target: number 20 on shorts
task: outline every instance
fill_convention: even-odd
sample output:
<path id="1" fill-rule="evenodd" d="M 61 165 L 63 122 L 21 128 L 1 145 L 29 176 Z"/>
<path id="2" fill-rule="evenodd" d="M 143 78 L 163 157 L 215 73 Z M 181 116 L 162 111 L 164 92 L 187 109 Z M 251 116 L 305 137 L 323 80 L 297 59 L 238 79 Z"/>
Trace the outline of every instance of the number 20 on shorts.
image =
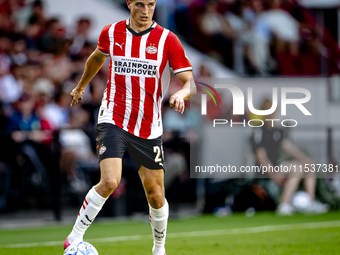
<path id="1" fill-rule="evenodd" d="M 154 161 L 157 163 L 162 162 L 162 157 L 161 159 L 163 152 L 163 146 L 154 146 L 153 148 L 153 152 L 157 154 L 156 155 Z"/>

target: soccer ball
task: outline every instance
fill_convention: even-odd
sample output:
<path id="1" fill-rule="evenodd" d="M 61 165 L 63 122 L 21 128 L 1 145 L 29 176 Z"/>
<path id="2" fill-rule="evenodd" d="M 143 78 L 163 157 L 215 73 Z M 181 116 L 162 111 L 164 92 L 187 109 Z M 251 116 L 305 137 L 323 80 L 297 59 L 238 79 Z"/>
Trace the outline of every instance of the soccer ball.
<path id="1" fill-rule="evenodd" d="M 78 247 L 75 245 L 70 245 L 70 247 L 69 245 L 65 251 L 64 251 L 63 255 L 77 255 L 78 253 Z"/>
<path id="2" fill-rule="evenodd" d="M 78 249 L 80 252 L 80 254 L 89 255 L 99 255 L 98 252 L 94 246 L 87 242 L 82 242 L 78 245 Z"/>
<path id="3" fill-rule="evenodd" d="M 87 242 L 82 242 L 77 245 L 71 245 L 64 251 L 63 255 L 99 255 L 95 247 L 89 243 Z"/>
<path id="4" fill-rule="evenodd" d="M 309 194 L 303 191 L 299 191 L 295 193 L 292 199 L 292 204 L 297 211 L 302 212 L 306 211 L 308 208 L 311 202 L 311 198 L 310 198 Z"/>

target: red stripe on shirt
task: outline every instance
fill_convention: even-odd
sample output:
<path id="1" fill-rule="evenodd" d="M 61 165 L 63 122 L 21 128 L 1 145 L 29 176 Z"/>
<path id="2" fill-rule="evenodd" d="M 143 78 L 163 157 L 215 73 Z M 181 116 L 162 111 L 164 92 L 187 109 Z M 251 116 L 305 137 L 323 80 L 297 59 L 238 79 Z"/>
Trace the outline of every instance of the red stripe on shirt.
<path id="1" fill-rule="evenodd" d="M 112 69 L 112 59 L 110 60 L 109 71 L 109 77 L 108 82 L 106 87 L 107 91 L 106 89 L 107 97 L 106 96 L 107 104 L 107 109 L 109 109 L 110 98 L 111 94 L 110 96 L 111 92 L 111 84 L 112 80 L 111 79 L 112 75 L 111 75 L 113 70 Z"/>
<path id="2" fill-rule="evenodd" d="M 163 72 L 165 68 L 168 61 L 168 59 L 166 55 L 167 49 L 166 51 L 166 47 L 167 39 L 166 39 L 164 47 L 162 62 L 160 66 L 159 73 L 160 73 L 159 84 L 157 94 L 156 101 L 157 99 L 157 104 L 158 104 L 158 100 L 162 93 L 163 93 L 162 88 L 162 82 L 161 78 L 163 74 Z M 158 119 L 160 118 L 161 110 L 162 109 L 159 109 L 158 114 Z M 158 105 L 158 109 L 159 108 L 162 106 L 160 105 Z"/>
<path id="3" fill-rule="evenodd" d="M 133 76 L 131 77 L 132 93 L 132 105 L 131 103 L 132 109 L 128 126 L 128 132 L 133 133 L 134 133 L 134 131 L 138 117 L 140 100 L 140 90 L 139 77 Z"/>
<path id="4" fill-rule="evenodd" d="M 143 138 L 148 138 L 151 134 L 152 125 L 153 119 L 153 115 L 158 113 L 154 113 L 154 103 L 153 96 L 155 92 L 156 86 L 156 77 L 152 78 L 147 77 L 149 78 L 145 78 L 145 94 L 144 113 L 143 118 L 141 123 L 141 127 L 139 135 Z M 155 29 L 151 31 L 146 44 L 146 49 L 149 47 L 156 47 L 159 51 L 159 43 L 164 29 Z M 158 56 L 157 52 L 153 54 L 151 54 L 146 51 L 146 58 L 148 59 L 157 60 L 157 56 Z"/>
<path id="5" fill-rule="evenodd" d="M 113 113 L 112 119 L 114 120 L 115 124 L 121 128 L 123 128 L 123 124 L 125 112 L 126 104 L 126 88 L 125 75 L 115 74 L 115 95 L 113 96 L 114 100 L 114 104 Z M 125 56 L 126 34 L 126 22 L 122 21 L 117 23 L 114 31 L 114 40 L 113 51 L 115 56 Z M 112 101 L 112 95 L 111 98 Z"/>
<path id="6" fill-rule="evenodd" d="M 119 22 L 116 26 L 114 32 L 114 40 L 113 51 L 115 56 L 125 56 L 126 37 L 126 23 L 124 22 Z"/>
<path id="7" fill-rule="evenodd" d="M 145 86 L 145 93 L 144 110 L 144 114 L 142 119 L 140 131 L 139 136 L 143 138 L 147 138 L 150 136 L 151 132 L 151 126 L 153 119 L 153 96 L 155 89 L 155 78 L 151 78 L 147 77 L 145 79 L 145 84 L 148 86 Z"/>
<path id="8" fill-rule="evenodd" d="M 128 125 L 128 132 L 133 133 L 134 133 L 134 128 L 135 128 L 138 117 L 139 108 L 140 92 L 140 86 L 139 77 L 137 76 L 131 76 L 131 81 L 132 97 L 131 108 L 132 108 Z M 139 58 L 140 45 L 142 36 L 137 37 L 132 35 L 131 57 Z"/>
<path id="9" fill-rule="evenodd" d="M 139 54 L 140 44 L 142 36 L 137 37 L 133 35 L 132 36 L 132 42 L 131 53 L 131 57 L 139 58 Z"/>
<path id="10" fill-rule="evenodd" d="M 154 29 L 151 31 L 146 44 L 146 59 L 158 60 L 157 59 L 158 52 L 159 48 L 159 45 L 160 39 L 164 30 L 164 28 L 160 29 Z M 151 53 L 148 53 L 152 51 L 148 50 L 147 51 L 148 47 L 155 47 L 157 48 L 157 52 L 150 54 Z"/>
<path id="11" fill-rule="evenodd" d="M 114 120 L 115 124 L 121 128 L 123 128 L 123 123 L 125 114 L 126 106 L 126 88 L 125 75 L 123 75 L 115 74 L 116 94 L 115 92 L 114 103 L 114 109 L 112 119 Z"/>

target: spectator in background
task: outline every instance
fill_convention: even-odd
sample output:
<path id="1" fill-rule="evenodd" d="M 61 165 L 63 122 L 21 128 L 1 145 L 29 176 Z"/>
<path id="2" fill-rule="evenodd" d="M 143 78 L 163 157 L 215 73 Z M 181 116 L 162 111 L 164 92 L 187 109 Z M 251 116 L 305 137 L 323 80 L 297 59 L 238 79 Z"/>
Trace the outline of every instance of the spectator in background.
<path id="1" fill-rule="evenodd" d="M 62 38 L 64 36 L 64 32 L 61 28 L 59 37 L 57 38 L 61 37 L 55 42 L 55 46 L 52 52 L 53 53 L 52 58 L 49 59 L 44 66 L 46 75 L 51 78 L 54 84 L 59 85 L 64 83 L 70 78 L 73 73 L 74 69 L 72 62 L 68 54 L 69 45 L 69 41 Z"/>
<path id="2" fill-rule="evenodd" d="M 105 81 L 102 79 L 98 77 L 94 77 L 90 84 L 90 90 L 91 98 L 89 102 L 84 104 L 83 107 L 86 110 L 90 113 L 90 119 L 91 127 L 93 127 L 92 133 L 95 131 L 94 128 L 96 125 L 98 117 L 100 105 L 102 100 L 103 92 L 105 89 Z"/>
<path id="3" fill-rule="evenodd" d="M 32 49 L 39 49 L 40 38 L 42 29 L 43 27 L 38 17 L 34 16 L 31 16 L 26 27 L 25 27 L 24 31 L 23 31 L 26 37 L 27 48 Z"/>
<path id="4" fill-rule="evenodd" d="M 269 41 L 262 33 L 270 34 L 269 27 L 261 18 L 261 14 L 263 10 L 263 6 L 261 0 L 244 1 L 246 0 L 237 0 L 230 12 L 227 12 L 225 16 L 230 25 L 235 32 L 234 51 L 234 68 L 237 72 L 244 73 L 252 73 L 265 74 L 268 72 L 269 48 Z M 243 61 L 244 55 L 250 65 L 247 69 Z M 256 27 L 261 31 L 256 31 Z"/>
<path id="5" fill-rule="evenodd" d="M 273 61 L 270 54 L 270 50 L 269 45 L 271 41 L 271 32 L 270 27 L 265 17 L 264 12 L 264 5 L 262 0 L 250 0 L 250 9 L 245 9 L 243 15 L 244 19 L 250 23 L 251 30 L 248 34 L 246 38 L 250 48 L 250 52 L 248 53 L 248 57 L 255 70 L 261 74 L 265 74 L 271 71 L 273 67 Z"/>
<path id="6" fill-rule="evenodd" d="M 61 154 L 60 162 L 61 172 L 65 175 L 67 179 L 70 184 L 70 188 L 72 192 L 76 193 L 85 191 L 89 188 L 86 183 L 83 176 L 82 171 L 78 171 L 82 168 L 99 169 L 98 161 L 96 156 L 92 150 L 91 146 L 91 142 L 89 138 L 83 129 L 88 125 L 89 121 L 89 113 L 81 108 L 76 108 L 70 115 L 70 125 L 68 129 L 62 129 L 60 132 L 60 142 L 62 147 Z"/>
<path id="7" fill-rule="evenodd" d="M 30 16 L 32 11 L 31 7 L 32 6 L 27 3 L 26 4 L 26 0 L 16 0 L 12 6 L 12 11 L 11 9 L 12 15 L 12 19 L 15 25 L 17 31 L 22 31 L 26 25 L 27 22 Z"/>
<path id="8" fill-rule="evenodd" d="M 14 26 L 14 25 L 11 19 L 11 6 L 10 1 L 9 1 L 0 2 L 0 30 L 9 31 L 13 30 Z"/>
<path id="9" fill-rule="evenodd" d="M 206 36 L 210 39 L 211 45 L 211 49 L 216 50 L 221 53 L 223 58 L 222 61 L 224 61 L 227 66 L 231 67 L 232 59 L 231 49 L 232 47 L 232 40 L 235 36 L 235 33 L 229 24 L 224 18 L 218 11 L 217 6 L 217 2 L 212 0 L 207 3 L 204 13 L 202 13 L 199 19 L 199 23 L 200 29 L 203 33 Z"/>
<path id="10" fill-rule="evenodd" d="M 35 107 L 35 98 L 33 95 L 24 93 L 20 98 L 16 104 L 16 109 L 14 113 L 10 117 L 7 124 L 7 130 L 14 131 L 12 134 L 12 138 L 16 143 L 21 143 L 28 139 L 38 143 L 51 141 L 51 132 L 38 132 L 43 131 L 50 130 L 50 126 L 45 120 L 41 118 L 36 114 Z"/>
<path id="11" fill-rule="evenodd" d="M 234 36 L 234 32 L 230 26 L 228 22 L 226 22 L 222 15 L 218 12 L 217 6 L 217 1 L 212 0 L 207 2 L 206 8 L 205 12 L 201 15 L 200 20 L 200 25 L 202 30 L 207 36 L 216 37 L 221 36 L 225 38 L 233 38 Z"/>
<path id="12" fill-rule="evenodd" d="M 277 55 L 287 50 L 290 54 L 294 56 L 298 55 L 299 51 L 299 38 L 300 40 L 299 31 L 299 24 L 297 20 L 293 18 L 293 16 L 288 13 L 281 8 L 281 0 L 268 0 L 269 9 L 263 14 L 270 28 L 272 33 L 275 37 L 276 41 L 276 49 Z"/>
<path id="13" fill-rule="evenodd" d="M 300 38 L 299 31 L 299 24 L 297 20 L 290 14 L 281 8 L 281 0 L 268 0 L 269 9 L 263 13 L 264 18 L 269 26 L 273 37 L 276 56 L 280 64 L 279 66 L 279 70 L 282 74 L 287 75 L 295 75 L 299 74 L 298 70 L 295 63 L 299 56 L 299 42 Z M 292 67 L 288 70 L 287 67 Z"/>
<path id="14" fill-rule="evenodd" d="M 35 102 L 35 98 L 32 95 L 28 94 L 23 94 L 18 101 L 17 105 L 17 109 L 14 113 L 9 119 L 8 127 L 6 127 L 10 130 L 23 130 L 21 131 L 39 130 L 40 128 L 40 120 L 34 111 Z"/>
<path id="15" fill-rule="evenodd" d="M 22 77 L 23 67 L 16 65 L 12 65 L 10 73 L 5 75 L 4 76 L 0 78 L 0 100 L 5 103 L 13 103 L 17 101 L 21 96 L 23 89 L 23 82 Z"/>
<path id="16" fill-rule="evenodd" d="M 155 15 L 157 20 L 157 23 L 163 27 L 167 28 L 175 33 L 173 25 L 174 21 L 173 19 L 176 8 L 175 0 L 158 0 L 157 3 L 157 7 L 155 11 Z"/>
<path id="17" fill-rule="evenodd" d="M 25 39 L 23 35 L 18 35 L 14 38 L 13 39 L 13 46 L 9 56 L 10 56 L 11 62 L 15 65 L 23 65 L 27 63 L 28 57 L 27 59 L 26 48 L 26 43 Z"/>
<path id="18" fill-rule="evenodd" d="M 56 51 L 56 47 L 58 47 L 59 40 L 63 40 L 63 37 L 58 38 L 58 32 L 62 29 L 60 25 L 60 22 L 58 18 L 52 18 L 48 20 L 47 20 L 44 27 L 44 30 L 41 37 L 41 44 L 40 48 L 44 51 L 53 53 Z"/>
<path id="19" fill-rule="evenodd" d="M 324 75 L 328 71 L 330 74 L 339 71 L 339 67 L 335 63 L 339 57 L 340 50 L 336 42 L 326 27 L 323 27 L 318 24 L 315 19 L 307 9 L 303 8 L 294 0 L 289 0 L 282 3 L 282 8 L 291 14 L 300 24 L 300 32 L 301 36 L 300 47 L 300 57 L 294 67 L 297 69 L 300 74 L 310 76 L 321 75 L 322 71 Z M 325 58 L 329 58 L 328 69 L 327 71 L 324 65 L 323 70 L 321 70 L 322 56 L 324 59 L 323 63 L 326 64 Z M 284 65 L 283 68 L 287 68 L 287 65 Z M 285 69 L 283 72 L 288 73 Z"/>
<path id="20" fill-rule="evenodd" d="M 34 86 L 36 79 L 40 78 L 43 74 L 43 69 L 42 65 L 38 62 L 28 62 L 27 64 L 22 67 L 22 72 L 23 88 L 23 92 L 32 93 L 32 94 L 35 93 Z"/>
<path id="21" fill-rule="evenodd" d="M 44 10 L 43 1 L 39 0 L 37 0 L 32 3 L 32 8 L 31 17 L 36 17 L 39 23 L 43 25 L 44 24 L 46 19 L 45 20 L 45 15 Z"/>
<path id="22" fill-rule="evenodd" d="M 36 100 L 35 95 L 24 93 L 15 105 L 15 112 L 9 118 L 7 125 L 7 132 L 5 137 L 1 137 L 4 146 L 9 153 L 5 152 L 7 155 L 3 162 L 8 163 L 7 169 L 10 169 L 10 176 L 12 179 L 8 179 L 11 190 L 10 194 L 12 199 L 8 199 L 11 203 L 12 207 L 29 205 L 33 202 L 38 201 L 45 205 L 53 205 L 57 203 L 58 177 L 59 166 L 58 161 L 58 157 L 51 144 L 53 140 L 50 127 L 46 121 L 39 116 L 35 110 Z M 41 195 L 37 196 L 35 192 L 39 190 Z M 46 200 L 42 201 L 43 198 L 47 198 Z"/>
<path id="23" fill-rule="evenodd" d="M 77 59 L 72 63 L 70 49 L 72 41 L 66 38 L 64 29 L 57 18 L 50 18 L 45 15 L 43 0 L 32 1 L 18 0 L 4 1 L 0 0 L 0 101 L 1 107 L 0 116 L 1 140 L 4 146 L 0 159 L 0 173 L 16 172 L 12 176 L 15 187 L 21 188 L 17 181 L 23 177 L 16 171 L 22 167 L 32 168 L 30 164 L 18 166 L 17 157 L 17 152 L 33 162 L 34 169 L 52 170 L 55 175 L 59 166 L 58 143 L 51 147 L 51 142 L 59 142 L 53 139 L 51 128 L 57 135 L 61 128 L 70 125 L 70 121 L 68 107 L 70 103 L 69 93 L 59 92 L 60 88 L 67 89 L 67 84 L 72 83 L 78 69 L 82 71 L 86 58 L 93 50 L 92 46 L 87 40 L 91 20 L 84 18 L 80 19 L 77 26 L 76 42 L 81 37 L 86 39 L 77 46 Z M 93 104 L 90 113 L 92 119 L 96 118 L 98 103 L 97 89 L 93 88 L 93 101 L 89 95 L 88 101 Z M 86 143 L 92 154 L 91 142 L 95 144 L 95 138 L 87 138 L 91 143 Z M 88 110 L 81 110 L 78 117 L 89 115 Z M 80 121 L 87 128 L 95 128 L 87 121 Z M 1 197 L 0 207 L 6 207 L 5 198 Z M 63 151 L 67 151 L 69 146 L 63 139 Z M 23 188 L 24 192 L 29 191 L 31 187 Z M 0 175 L 4 178 L 8 178 L 8 174 Z M 48 165 L 53 161 L 53 167 Z M 6 162 L 4 166 L 1 162 Z M 3 172 L 3 167 L 7 169 Z"/>
<path id="24" fill-rule="evenodd" d="M 0 30 L 0 77 L 10 72 L 11 60 L 8 54 L 9 54 L 11 47 L 11 41 L 9 37 L 9 34 L 5 32 Z M 1 21 L 0 23 L 1 25 Z"/>
<path id="25" fill-rule="evenodd" d="M 43 115 L 46 120 L 48 121 L 54 131 L 59 129 L 67 126 L 69 122 L 69 106 L 71 102 L 71 100 L 69 96 L 66 92 L 61 89 L 55 97 L 55 101 L 48 104 L 46 106 L 43 111 Z"/>
<path id="26" fill-rule="evenodd" d="M 260 128 L 255 128 L 251 139 L 257 165 L 268 166 L 275 166 L 282 165 L 284 166 L 312 164 L 315 162 L 299 149 L 289 138 L 285 136 L 282 130 L 274 127 L 271 121 L 264 121 L 265 124 Z M 305 211 L 307 213 L 314 213 L 318 214 L 327 212 L 329 207 L 316 201 L 315 200 L 316 177 L 314 172 L 302 173 L 298 171 L 289 173 L 279 172 L 268 172 L 270 178 L 274 180 L 278 185 L 282 185 L 282 194 L 280 203 L 277 208 L 277 215 L 289 216 L 294 214 L 295 208 L 291 205 L 291 201 L 294 194 L 299 187 L 299 183 L 303 180 L 304 187 L 309 196 L 311 201 Z M 279 153 L 280 149 L 284 149 L 285 153 L 294 159 L 293 161 L 280 161 Z M 272 104 L 271 100 L 265 100 L 262 105 L 261 110 L 267 110 L 271 108 Z M 275 112 L 267 116 L 268 119 L 275 119 Z"/>
<path id="27" fill-rule="evenodd" d="M 320 37 L 312 29 L 304 28 L 301 31 L 301 40 L 300 53 L 299 60 L 296 66 L 297 70 L 303 75 L 314 76 L 321 75 L 321 54 L 323 47 Z"/>
<path id="28" fill-rule="evenodd" d="M 240 39 L 245 45 L 249 45 L 249 51 L 247 52 L 247 56 L 250 62 L 257 72 L 261 74 L 266 74 L 275 70 L 277 66 L 270 53 L 270 45 L 272 45 L 274 56 L 279 62 L 279 72 L 286 75 L 301 73 L 299 66 L 299 63 L 295 63 L 299 58 L 299 44 L 300 40 L 299 29 L 300 24 L 295 18 L 286 11 L 281 8 L 281 0 L 250 0 L 250 8 L 244 8 L 241 14 L 243 18 L 243 24 L 241 19 L 229 14 L 228 18 L 232 24 L 237 25 L 238 30 L 245 29 L 245 21 L 249 22 L 251 30 L 240 34 Z M 242 0 L 236 2 L 236 7 L 238 6 L 242 7 Z"/>
<path id="29" fill-rule="evenodd" d="M 88 39 L 89 32 L 91 27 L 91 21 L 89 18 L 83 17 L 78 20 L 75 34 L 73 37 L 73 41 L 71 46 L 70 47 L 70 54 L 73 58 L 74 57 L 79 54 L 85 45 L 85 44 L 89 42 Z"/>
<path id="30" fill-rule="evenodd" d="M 41 119 L 42 125 L 47 127 L 49 127 L 45 129 L 51 129 L 51 126 L 47 119 L 44 116 L 44 110 L 46 106 L 50 101 L 54 94 L 54 87 L 50 80 L 46 78 L 39 78 L 35 81 L 34 86 L 34 90 L 36 97 L 35 107 L 35 111 L 37 115 Z"/>

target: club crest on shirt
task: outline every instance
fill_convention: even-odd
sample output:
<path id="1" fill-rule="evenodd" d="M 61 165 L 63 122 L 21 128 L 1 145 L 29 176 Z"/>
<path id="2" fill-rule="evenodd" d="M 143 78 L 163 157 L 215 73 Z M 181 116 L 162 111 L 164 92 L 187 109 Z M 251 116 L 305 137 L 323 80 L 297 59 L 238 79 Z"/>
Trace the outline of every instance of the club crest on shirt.
<path id="1" fill-rule="evenodd" d="M 99 151 L 99 155 L 101 155 L 106 151 L 106 147 L 104 146 L 102 146 Z"/>
<path id="2" fill-rule="evenodd" d="M 158 50 L 155 46 L 149 46 L 146 48 L 146 52 L 150 54 L 155 54 L 159 51 Z"/>

